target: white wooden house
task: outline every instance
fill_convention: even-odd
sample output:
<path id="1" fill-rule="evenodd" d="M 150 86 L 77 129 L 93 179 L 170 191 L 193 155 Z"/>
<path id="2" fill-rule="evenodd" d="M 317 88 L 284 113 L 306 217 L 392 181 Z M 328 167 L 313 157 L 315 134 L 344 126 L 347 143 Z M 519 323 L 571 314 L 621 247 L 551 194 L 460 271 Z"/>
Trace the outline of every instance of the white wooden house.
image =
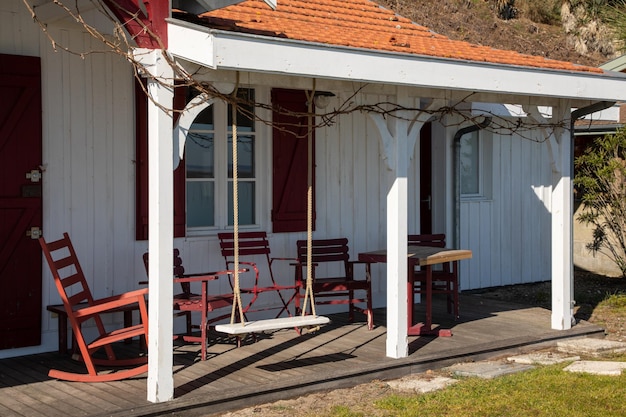
<path id="1" fill-rule="evenodd" d="M 168 2 L 152 2 L 148 8 L 139 0 L 117 2 L 137 11 L 167 43 L 167 56 L 198 79 L 222 89 L 235 84 L 269 106 L 282 92 L 314 90 L 332 93 L 321 113 L 347 107 L 361 109 L 341 114 L 315 132 L 315 238 L 346 236 L 353 254 L 388 247 L 389 264 L 375 267 L 374 307 L 388 306 L 388 357 L 406 356 L 406 316 L 397 300 L 406 297 L 405 235 L 428 230 L 447 233 L 449 245 L 473 250 L 473 259 L 461 262 L 461 289 L 469 289 L 548 280 L 553 282 L 553 328 L 568 329 L 572 324 L 572 286 L 571 111 L 577 116 L 605 107 L 623 97 L 626 78 L 621 74 L 449 40 L 368 1 L 280 0 L 274 11 L 263 1 L 250 0 L 198 16 L 169 10 Z M 151 264 L 151 320 L 171 321 L 170 255 L 173 246 L 181 249 L 188 272 L 224 268 L 215 233 L 229 229 L 227 105 L 218 99 L 211 102 L 215 176 L 201 185 L 187 175 L 194 157 L 181 162 L 182 177 L 172 178 L 173 156 L 187 134 L 173 138 L 172 118 L 137 95 L 132 67 L 123 56 L 100 52 L 106 48 L 50 0 L 30 0 L 44 33 L 22 0 L 0 1 L 0 164 L 2 221 L 0 228 L 0 276 L 4 306 L 15 304 L 4 315 L 2 358 L 57 349 L 57 321 L 44 307 L 60 302 L 48 271 L 42 268 L 36 226 L 48 240 L 70 233 L 94 294 L 99 297 L 134 289 L 146 276 L 141 256 L 148 248 L 160 260 Z M 249 192 L 242 228 L 268 231 L 275 256 L 293 256 L 296 240 L 306 237 L 302 229 L 279 226 L 276 175 L 275 137 L 269 125 L 260 122 L 249 125 L 246 133 L 254 147 L 247 155 L 251 169 L 247 184 Z M 166 77 L 171 68 L 164 61 L 162 52 L 139 36 L 135 55 L 153 73 Z M 167 380 L 170 330 L 164 326 L 151 341 L 165 359 L 152 367 L 148 385 Z M 84 19 L 105 33 L 114 26 L 91 1 L 77 1 Z M 146 181 L 140 131 L 147 127 L 150 146 L 150 202 L 145 198 Z M 173 93 L 149 80 L 148 87 L 165 107 L 171 107 Z M 149 400 L 161 401 L 172 397 L 165 381 L 158 396 L 149 386 Z M 14 316 L 22 318 L 28 301 L 31 329 L 18 329 Z M 278 269 L 280 282 L 293 281 L 293 271 L 287 266 Z M 200 199 L 211 202 L 211 215 L 197 209 Z M 206 123 L 189 126 L 181 116 L 181 130 L 205 128 Z M 261 119 L 272 120 L 271 110 L 256 108 Z M 150 241 L 145 240 L 147 208 L 150 212 Z M 457 144 L 463 157 L 463 176 L 458 167 Z M 504 105 L 518 106 L 520 114 L 504 111 Z M 194 187 L 213 190 L 210 196 L 194 192 Z M 228 284 L 221 281 L 216 291 L 227 292 Z M 128 25 L 129 30 L 141 35 L 139 26 Z M 187 190 L 184 198 L 174 201 L 180 190 Z M 147 124 L 138 116 L 147 109 Z M 194 144 L 186 137 L 186 152 Z"/>

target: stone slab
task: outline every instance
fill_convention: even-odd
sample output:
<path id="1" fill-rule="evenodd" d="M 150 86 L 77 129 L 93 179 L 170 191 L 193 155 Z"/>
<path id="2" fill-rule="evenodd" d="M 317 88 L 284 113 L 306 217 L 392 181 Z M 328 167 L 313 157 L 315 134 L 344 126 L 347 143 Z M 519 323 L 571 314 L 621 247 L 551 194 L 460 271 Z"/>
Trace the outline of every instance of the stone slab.
<path id="1" fill-rule="evenodd" d="M 480 361 L 482 362 L 464 363 L 456 364 L 444 369 L 456 375 L 461 376 L 478 377 L 488 379 L 523 371 L 529 370 L 534 368 L 534 366 L 530 365 L 515 363 L 506 363 L 494 361 Z"/>
<path id="2" fill-rule="evenodd" d="M 430 377 L 426 377 L 422 375 L 416 375 L 402 378 L 397 380 L 387 381 L 387 383 L 391 388 L 396 390 L 413 392 L 418 393 L 426 393 L 442 389 L 459 381 L 458 380 L 451 378 L 440 376 Z"/>
<path id="3" fill-rule="evenodd" d="M 558 351 L 566 353 L 575 354 L 595 356 L 595 357 L 610 354 L 622 353 L 626 352 L 626 343 L 602 339 L 588 338 L 581 338 L 579 339 L 574 339 L 558 341 L 557 346 Z"/>
<path id="4" fill-rule="evenodd" d="M 622 370 L 626 368 L 626 362 L 597 361 L 577 361 L 564 368 L 565 371 L 572 372 L 579 372 L 600 375 L 605 375 L 618 376 L 622 374 Z"/>
<path id="5" fill-rule="evenodd" d="M 580 360 L 580 356 L 573 356 L 568 354 L 556 352 L 535 352 L 537 353 L 532 353 L 513 356 L 507 358 L 507 361 L 522 364 L 526 364 L 530 365 L 534 364 L 545 365 L 551 365 L 559 363 L 576 361 Z"/>

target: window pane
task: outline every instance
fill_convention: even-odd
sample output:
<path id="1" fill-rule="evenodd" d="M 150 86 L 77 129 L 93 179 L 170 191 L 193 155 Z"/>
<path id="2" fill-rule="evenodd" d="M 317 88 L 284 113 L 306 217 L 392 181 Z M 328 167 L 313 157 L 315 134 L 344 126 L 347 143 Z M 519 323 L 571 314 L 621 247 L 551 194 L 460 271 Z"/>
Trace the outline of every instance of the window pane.
<path id="1" fill-rule="evenodd" d="M 238 167 L 238 178 L 255 178 L 254 153 L 255 153 L 254 144 L 255 146 L 254 138 L 250 136 L 238 136 L 238 145 L 237 149 Z M 228 143 L 228 174 L 229 180 L 233 178 L 232 144 L 232 136 L 229 134 Z"/>
<path id="2" fill-rule="evenodd" d="M 479 147 L 478 132 L 473 132 L 469 135 L 465 135 L 461 138 L 460 163 L 461 194 L 480 194 L 479 161 Z"/>
<path id="3" fill-rule="evenodd" d="M 201 227 L 214 226 L 215 223 L 214 218 L 214 186 L 213 182 L 205 181 L 196 181 L 192 182 L 187 182 L 187 188 L 186 192 L 187 204 L 186 214 L 188 227 Z"/>
<path id="4" fill-rule="evenodd" d="M 255 224 L 255 182 L 238 182 L 238 198 L 239 210 L 238 214 L 239 216 L 238 220 L 240 225 L 251 225 Z M 229 181 L 228 194 L 228 225 L 234 225 L 233 202 L 233 196 L 232 181 Z"/>
<path id="5" fill-rule="evenodd" d="M 213 106 L 210 106 L 205 109 L 195 118 L 193 123 L 190 130 L 214 130 L 213 110 Z"/>
<path id="6" fill-rule="evenodd" d="M 240 101 L 238 104 L 238 110 L 236 119 L 237 125 L 237 130 L 240 132 L 254 132 L 254 109 L 255 111 L 254 103 L 255 97 L 253 89 L 241 89 L 237 91 Z M 232 132 L 232 106 L 228 105 L 228 130 Z"/>
<path id="7" fill-rule="evenodd" d="M 202 133 L 190 132 L 187 137 L 185 148 L 185 157 L 187 174 L 187 178 L 214 178 L 214 135 L 211 133 Z"/>

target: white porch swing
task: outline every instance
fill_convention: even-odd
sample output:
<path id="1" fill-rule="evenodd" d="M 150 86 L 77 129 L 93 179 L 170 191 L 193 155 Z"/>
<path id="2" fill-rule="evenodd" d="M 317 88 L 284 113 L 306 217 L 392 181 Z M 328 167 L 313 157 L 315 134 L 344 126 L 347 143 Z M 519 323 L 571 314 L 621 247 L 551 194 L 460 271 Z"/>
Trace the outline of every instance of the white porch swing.
<path id="1" fill-rule="evenodd" d="M 239 275 L 238 200 L 238 178 L 237 137 L 237 105 L 235 101 L 232 105 L 233 135 L 232 143 L 233 175 L 233 213 L 234 235 L 234 271 L 233 302 L 230 324 L 219 324 L 214 327 L 216 331 L 236 336 L 252 333 L 293 328 L 302 329 L 317 330 L 321 326 L 330 322 L 328 317 L 316 315 L 313 289 L 312 268 L 308 267 L 306 281 L 305 298 L 301 314 L 288 317 L 258 320 L 254 321 L 246 321 L 243 311 L 240 288 Z M 312 142 L 311 138 L 312 124 L 313 98 L 314 92 L 307 92 L 308 110 L 308 179 L 307 202 L 307 240 L 308 244 L 307 259 L 307 265 L 311 265 L 312 254 L 311 250 L 312 232 Z M 307 314 L 309 304 L 311 314 Z M 232 95 L 236 96 L 236 88 Z M 237 314 L 240 319 L 236 321 Z"/>

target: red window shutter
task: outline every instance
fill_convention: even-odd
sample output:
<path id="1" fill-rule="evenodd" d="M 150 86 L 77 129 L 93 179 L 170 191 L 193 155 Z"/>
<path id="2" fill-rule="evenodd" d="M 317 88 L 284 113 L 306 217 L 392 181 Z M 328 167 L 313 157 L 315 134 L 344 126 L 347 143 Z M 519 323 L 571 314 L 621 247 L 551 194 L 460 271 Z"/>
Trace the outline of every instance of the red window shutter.
<path id="1" fill-rule="evenodd" d="M 298 116 L 286 113 L 292 112 L 305 114 L 308 110 L 305 91 L 297 90 L 273 89 L 272 93 L 273 115 L 273 204 L 272 212 L 273 232 L 291 232 L 306 231 L 307 207 L 307 175 L 308 157 L 307 134 L 307 119 L 306 115 Z M 313 209 L 313 225 L 315 225 L 315 209 Z"/>
<path id="2" fill-rule="evenodd" d="M 145 82 L 143 87 L 137 80 L 135 86 L 136 141 L 136 240 L 148 240 L 148 114 L 148 100 L 144 92 Z M 182 160 L 174 173 L 174 237 L 185 237 L 185 164 Z M 186 103 L 186 87 L 175 88 L 174 95 L 174 109 L 183 110 Z M 174 113 L 174 124 L 178 118 L 179 113 Z"/>

